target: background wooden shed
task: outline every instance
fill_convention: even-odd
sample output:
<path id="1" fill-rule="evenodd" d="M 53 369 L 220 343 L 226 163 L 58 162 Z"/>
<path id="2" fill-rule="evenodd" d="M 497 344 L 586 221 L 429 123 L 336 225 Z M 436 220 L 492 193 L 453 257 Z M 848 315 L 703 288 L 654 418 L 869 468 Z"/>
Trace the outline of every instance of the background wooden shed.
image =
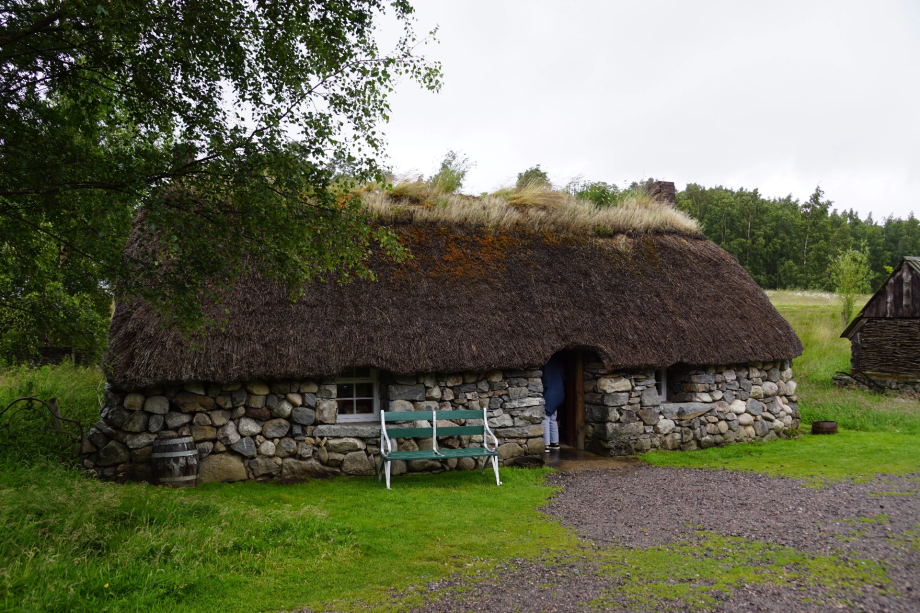
<path id="1" fill-rule="evenodd" d="M 851 341 L 851 373 L 856 374 L 862 372 L 872 377 L 892 379 L 920 379 L 920 257 L 905 256 L 880 288 L 841 335 Z"/>

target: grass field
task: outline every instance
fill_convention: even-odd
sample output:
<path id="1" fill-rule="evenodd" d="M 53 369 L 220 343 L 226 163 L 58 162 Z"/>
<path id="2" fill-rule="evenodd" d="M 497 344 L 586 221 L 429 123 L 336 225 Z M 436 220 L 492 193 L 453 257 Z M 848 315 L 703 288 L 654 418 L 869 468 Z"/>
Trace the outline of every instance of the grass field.
<path id="1" fill-rule="evenodd" d="M 476 472 L 398 477 L 389 493 L 370 478 L 342 478 L 287 486 L 249 483 L 205 486 L 191 491 L 166 490 L 142 484 L 118 485 L 100 482 L 37 453 L 39 449 L 4 446 L 0 456 L 0 611 L 130 612 L 269 611 L 334 602 L 335 610 L 356 610 L 371 605 L 396 610 L 406 609 L 415 602 L 403 594 L 393 603 L 391 589 L 427 582 L 454 572 L 475 571 L 493 560 L 579 550 L 574 535 L 535 510 L 555 491 L 544 483 L 545 471 L 502 469 L 502 488 Z M 840 435 L 730 446 L 690 452 L 655 452 L 642 457 L 656 465 L 757 471 L 794 477 L 819 485 L 824 479 L 869 478 L 880 473 L 900 474 L 920 471 L 920 402 L 833 387 L 829 380 L 836 370 L 846 370 L 849 353 L 834 299 L 778 291 L 770 297 L 803 339 L 806 351 L 794 364 L 803 419 L 834 419 L 842 425 Z M 97 419 L 103 378 L 99 370 L 64 365 L 39 369 L 15 367 L 0 374 L 0 403 L 22 395 L 57 397 L 66 414 L 89 424 Z M 759 544 L 728 544 L 723 549 L 741 551 L 737 570 L 748 582 L 754 558 L 762 558 Z M 655 569 L 650 561 L 673 553 L 651 549 L 616 553 L 635 568 Z M 634 571 L 636 598 L 667 579 Z M 801 562 L 794 551 L 771 552 L 778 562 Z M 623 562 L 610 563 L 614 573 Z"/>

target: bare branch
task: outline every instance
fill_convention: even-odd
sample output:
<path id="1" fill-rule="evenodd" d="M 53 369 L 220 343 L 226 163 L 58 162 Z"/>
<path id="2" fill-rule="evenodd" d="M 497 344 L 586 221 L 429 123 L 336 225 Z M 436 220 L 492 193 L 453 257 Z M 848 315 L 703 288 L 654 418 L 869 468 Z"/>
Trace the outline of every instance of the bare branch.
<path id="1" fill-rule="evenodd" d="M 0 48 L 24 38 L 32 35 L 46 28 L 66 14 L 62 11 L 57 11 L 37 21 L 27 28 L 19 31 L 0 39 Z"/>

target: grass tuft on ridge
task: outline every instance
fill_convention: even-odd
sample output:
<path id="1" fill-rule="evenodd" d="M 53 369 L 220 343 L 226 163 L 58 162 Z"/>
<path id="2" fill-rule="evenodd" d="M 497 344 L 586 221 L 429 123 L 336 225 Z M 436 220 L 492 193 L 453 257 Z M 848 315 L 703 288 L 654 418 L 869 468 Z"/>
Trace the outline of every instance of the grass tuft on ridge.
<path id="1" fill-rule="evenodd" d="M 642 189 L 623 197 L 617 206 L 599 207 L 587 200 L 581 199 L 542 183 L 529 183 L 520 187 L 506 188 L 478 197 L 445 192 L 429 181 L 417 177 L 398 180 L 386 189 L 371 184 L 359 190 L 363 206 L 380 222 L 445 223 L 449 224 L 482 225 L 489 227 L 517 227 L 544 232 L 566 232 L 580 235 L 603 236 L 620 233 L 635 235 L 654 233 L 676 233 L 690 236 L 703 237 L 696 221 L 668 204 L 651 198 Z"/>

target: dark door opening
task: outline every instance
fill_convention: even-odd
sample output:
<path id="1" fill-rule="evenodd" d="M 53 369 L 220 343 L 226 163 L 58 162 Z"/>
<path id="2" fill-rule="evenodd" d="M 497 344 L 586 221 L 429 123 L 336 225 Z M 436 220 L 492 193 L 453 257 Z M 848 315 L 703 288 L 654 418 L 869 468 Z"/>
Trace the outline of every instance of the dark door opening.
<path id="1" fill-rule="evenodd" d="M 558 410 L 557 420 L 561 443 L 577 449 L 584 449 L 585 441 L 585 417 L 583 383 L 583 366 L 581 350 L 570 350 L 558 353 L 565 365 L 565 378 L 564 382 L 565 400 Z"/>

